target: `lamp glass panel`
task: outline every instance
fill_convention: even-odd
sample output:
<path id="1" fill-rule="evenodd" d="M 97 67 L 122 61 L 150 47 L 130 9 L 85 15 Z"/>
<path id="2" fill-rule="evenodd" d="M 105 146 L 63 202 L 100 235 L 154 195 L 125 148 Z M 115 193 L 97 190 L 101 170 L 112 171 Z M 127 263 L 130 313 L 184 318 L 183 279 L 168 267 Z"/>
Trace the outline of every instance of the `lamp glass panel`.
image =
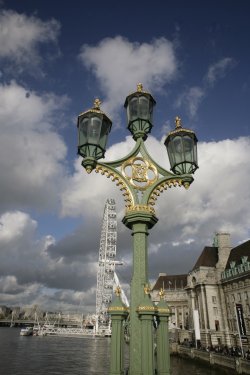
<path id="1" fill-rule="evenodd" d="M 183 160 L 183 148 L 182 137 L 180 136 L 176 136 L 172 141 L 174 157 L 175 161 L 176 164 L 181 163 Z"/>
<path id="2" fill-rule="evenodd" d="M 87 142 L 87 132 L 89 119 L 85 117 L 80 122 L 78 132 L 79 137 L 78 142 L 79 140 L 79 147 Z"/>
<path id="3" fill-rule="evenodd" d="M 149 120 L 151 123 L 152 125 L 153 121 L 153 109 L 154 105 L 152 100 L 149 100 Z"/>
<path id="4" fill-rule="evenodd" d="M 140 96 L 139 99 L 139 117 L 143 119 L 148 120 L 149 118 L 149 99 L 145 96 Z"/>
<path id="5" fill-rule="evenodd" d="M 184 157 L 184 161 L 192 162 L 193 160 L 193 145 L 194 143 L 193 138 L 187 135 L 186 135 L 184 136 L 183 137 L 183 143 Z"/>
<path id="6" fill-rule="evenodd" d="M 193 159 L 194 157 L 193 161 L 197 164 L 198 163 L 197 150 L 197 142 L 198 141 L 194 140 L 193 153 Z"/>
<path id="7" fill-rule="evenodd" d="M 128 122 L 130 122 L 138 118 L 138 97 L 134 97 L 129 101 L 128 106 L 129 112 L 128 110 L 129 115 L 128 118 Z"/>
<path id="8" fill-rule="evenodd" d="M 90 144 L 94 144 L 98 145 L 100 137 L 101 128 L 102 122 L 100 118 L 98 117 L 91 117 L 93 118 L 89 119 L 88 130 L 88 143 Z"/>
<path id="9" fill-rule="evenodd" d="M 105 150 L 108 137 L 108 136 L 110 129 L 110 122 L 106 121 L 108 120 L 103 120 L 102 125 L 100 139 L 100 147 Z"/>

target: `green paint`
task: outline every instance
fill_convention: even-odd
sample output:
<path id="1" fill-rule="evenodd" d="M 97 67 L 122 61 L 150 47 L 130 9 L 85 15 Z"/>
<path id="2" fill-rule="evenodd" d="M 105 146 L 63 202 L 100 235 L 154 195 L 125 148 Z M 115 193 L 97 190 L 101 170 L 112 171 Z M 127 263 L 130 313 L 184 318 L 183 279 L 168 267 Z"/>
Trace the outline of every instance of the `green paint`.
<path id="1" fill-rule="evenodd" d="M 111 375 L 122 375 L 124 368 L 123 358 L 124 354 L 124 328 L 123 321 L 127 318 L 128 314 L 126 308 L 122 302 L 120 296 L 116 296 L 109 308 L 109 312 L 111 316 L 112 324 L 111 350 L 110 374 Z"/>

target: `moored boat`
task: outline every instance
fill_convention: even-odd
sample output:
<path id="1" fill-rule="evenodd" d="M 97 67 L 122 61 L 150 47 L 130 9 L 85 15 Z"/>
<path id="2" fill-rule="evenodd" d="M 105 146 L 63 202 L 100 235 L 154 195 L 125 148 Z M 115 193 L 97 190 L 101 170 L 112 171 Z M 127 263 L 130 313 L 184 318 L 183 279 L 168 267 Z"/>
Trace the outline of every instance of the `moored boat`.
<path id="1" fill-rule="evenodd" d="M 33 335 L 33 327 L 24 327 L 26 328 L 22 328 L 20 332 L 20 335 L 23 336 L 29 336 Z"/>

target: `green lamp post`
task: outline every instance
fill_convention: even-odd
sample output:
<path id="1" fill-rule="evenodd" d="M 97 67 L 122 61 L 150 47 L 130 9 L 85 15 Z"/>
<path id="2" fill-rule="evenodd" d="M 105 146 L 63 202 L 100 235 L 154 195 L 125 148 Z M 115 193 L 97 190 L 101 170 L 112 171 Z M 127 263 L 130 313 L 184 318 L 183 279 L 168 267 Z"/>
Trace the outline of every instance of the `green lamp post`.
<path id="1" fill-rule="evenodd" d="M 157 369 L 157 375 L 169 375 L 170 362 L 168 345 L 163 341 L 168 339 L 168 323 L 169 309 L 165 306 L 155 306 L 151 300 L 148 284 L 148 257 L 147 240 L 149 231 L 157 222 L 154 206 L 159 195 L 169 188 L 178 186 L 188 188 L 193 181 L 192 175 L 198 167 L 197 162 L 197 139 L 193 131 L 182 128 L 180 118 L 175 118 L 176 129 L 168 134 L 165 143 L 169 157 L 172 172 L 165 170 L 154 161 L 146 149 L 145 142 L 153 126 L 153 108 L 156 103 L 151 94 L 143 90 L 142 84 L 138 84 L 136 91 L 127 97 L 124 105 L 127 112 L 128 128 L 136 143 L 131 152 L 123 158 L 109 162 L 98 161 L 104 157 L 108 134 L 112 124 L 110 120 L 100 109 L 100 102 L 97 98 L 93 108 L 79 115 L 78 120 L 78 152 L 83 158 L 82 164 L 88 173 L 94 170 L 111 179 L 121 189 L 125 203 L 125 215 L 122 221 L 131 230 L 133 238 L 133 266 L 130 295 L 129 320 L 129 375 L 153 375 Z M 127 317 L 122 305 L 116 301 L 115 306 L 111 305 L 110 312 L 115 329 L 115 335 L 112 334 L 112 343 L 110 375 L 123 375 L 123 360 L 121 338 L 122 321 Z M 155 357 L 154 330 L 154 318 L 158 318 L 157 346 L 159 350 Z M 119 332 L 117 326 L 119 321 Z"/>

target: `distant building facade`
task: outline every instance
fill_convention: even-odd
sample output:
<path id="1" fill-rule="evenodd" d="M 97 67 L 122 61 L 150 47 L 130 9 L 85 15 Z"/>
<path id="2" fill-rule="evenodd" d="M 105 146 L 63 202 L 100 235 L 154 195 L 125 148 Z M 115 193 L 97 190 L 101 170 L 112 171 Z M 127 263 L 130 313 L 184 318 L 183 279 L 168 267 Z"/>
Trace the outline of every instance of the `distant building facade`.
<path id="1" fill-rule="evenodd" d="M 153 300 L 157 302 L 159 289 L 164 288 L 166 294 L 165 298 L 171 308 L 173 313 L 170 323 L 170 329 L 174 326 L 179 329 L 189 331 L 189 338 L 195 338 L 194 329 L 194 310 L 198 311 L 199 324 L 200 344 L 204 347 L 219 346 L 223 345 L 232 346 L 240 346 L 240 341 L 236 317 L 235 303 L 237 303 L 241 306 L 245 327 L 245 337 L 242 342 L 246 349 L 249 348 L 250 340 L 250 240 L 243 244 L 232 249 L 230 241 L 230 233 L 217 233 L 215 237 L 213 246 L 204 248 L 191 271 L 186 275 L 172 275 L 160 274 L 158 280 L 153 288 L 152 295 Z M 180 333 L 179 337 L 186 337 L 188 336 Z"/>
<path id="2" fill-rule="evenodd" d="M 244 321 L 244 326 L 246 335 L 246 339 L 243 339 L 243 345 L 250 342 L 250 240 L 232 249 L 225 268 L 221 276 L 221 283 L 225 299 L 226 313 L 231 345 L 239 345 L 238 329 L 239 329 L 237 321 L 235 308 L 236 304 L 240 305 L 242 309 Z"/>

